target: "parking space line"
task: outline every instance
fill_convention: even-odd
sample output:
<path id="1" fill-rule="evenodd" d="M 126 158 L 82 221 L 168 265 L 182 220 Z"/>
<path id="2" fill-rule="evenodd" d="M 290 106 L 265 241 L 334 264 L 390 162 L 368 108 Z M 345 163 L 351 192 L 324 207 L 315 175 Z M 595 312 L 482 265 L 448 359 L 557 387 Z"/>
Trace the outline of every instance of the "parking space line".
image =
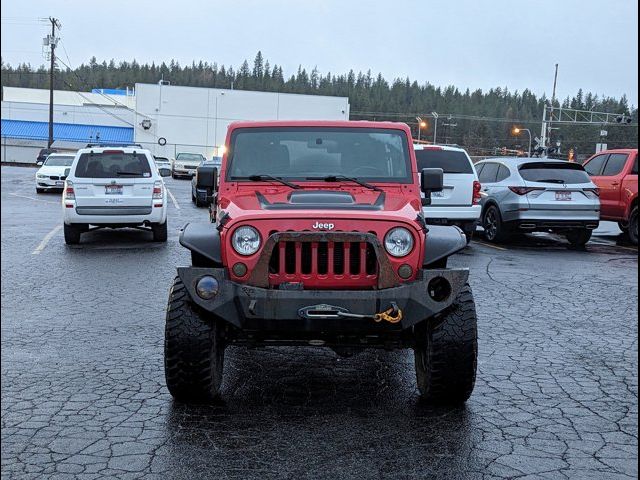
<path id="1" fill-rule="evenodd" d="M 42 202 L 52 204 L 59 204 L 59 202 L 55 202 L 46 200 L 43 199 L 30 196 L 23 195 L 11 192 L 7 194 L 16 197 L 18 197 L 28 199 Z"/>
<path id="2" fill-rule="evenodd" d="M 488 247 L 503 251 L 507 251 L 509 249 L 501 247 L 485 243 L 480 241 L 474 240 L 473 243 L 475 243 Z"/>
<path id="3" fill-rule="evenodd" d="M 165 187 L 176 209 L 180 210 L 180 207 L 176 199 L 168 187 Z"/>
<path id="4" fill-rule="evenodd" d="M 44 249 L 53 236 L 58 232 L 59 232 L 62 227 L 62 225 L 58 225 L 48 233 L 47 234 L 36 248 L 32 253 L 34 255 L 40 254 Z"/>

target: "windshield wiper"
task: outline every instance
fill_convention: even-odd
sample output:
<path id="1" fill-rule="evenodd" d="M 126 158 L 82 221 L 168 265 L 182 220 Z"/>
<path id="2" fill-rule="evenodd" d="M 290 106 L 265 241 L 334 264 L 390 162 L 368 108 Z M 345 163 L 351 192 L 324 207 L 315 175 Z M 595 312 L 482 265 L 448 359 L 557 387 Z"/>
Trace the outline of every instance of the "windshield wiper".
<path id="1" fill-rule="evenodd" d="M 289 187 L 293 189 L 300 189 L 301 186 L 287 181 L 279 177 L 277 177 L 267 174 L 257 174 L 246 177 L 243 177 L 251 181 L 264 181 L 265 179 L 274 181 L 280 183 Z M 241 177 L 234 177 L 237 178 L 243 178 Z"/>
<path id="2" fill-rule="evenodd" d="M 376 191 L 382 192 L 383 190 L 378 187 L 359 180 L 357 178 L 340 175 L 331 175 L 323 177 L 307 177 L 306 180 L 322 180 L 326 182 L 338 182 L 343 180 L 352 182 L 369 189 Z"/>
<path id="3" fill-rule="evenodd" d="M 138 172 L 121 171 L 117 171 L 116 174 L 119 175 L 142 175 L 142 173 Z"/>

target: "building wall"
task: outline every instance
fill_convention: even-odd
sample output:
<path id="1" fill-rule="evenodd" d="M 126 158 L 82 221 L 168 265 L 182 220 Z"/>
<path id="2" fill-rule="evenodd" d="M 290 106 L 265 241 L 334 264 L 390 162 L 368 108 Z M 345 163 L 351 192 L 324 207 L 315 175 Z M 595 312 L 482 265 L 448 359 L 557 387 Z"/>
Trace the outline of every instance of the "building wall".
<path id="1" fill-rule="evenodd" d="M 78 106 L 95 104 L 108 106 L 119 107 L 125 106 L 129 108 L 135 108 L 135 97 L 132 90 L 131 95 L 115 95 L 85 92 L 80 92 L 61 90 L 54 90 L 54 105 L 74 105 Z M 2 100 L 6 101 L 26 103 L 39 103 L 48 105 L 49 101 L 49 89 L 40 89 L 16 87 L 3 87 L 3 95 Z"/>
<path id="2" fill-rule="evenodd" d="M 134 111 L 119 107 L 107 107 L 71 105 L 62 105 L 54 104 L 54 122 L 93 125 L 101 125 L 131 127 L 135 121 Z M 1 118 L 5 119 L 48 122 L 49 108 L 48 104 L 11 101 L 1 101 Z"/>
<path id="3" fill-rule="evenodd" d="M 136 84 L 136 115 L 134 135 L 135 141 L 151 149 L 155 154 L 172 157 L 181 152 L 201 153 L 208 157 L 219 154 L 219 149 L 224 143 L 228 125 L 234 121 L 249 120 L 300 120 L 304 119 L 345 120 L 349 119 L 349 109 L 348 98 L 218 89 L 142 84 Z M 145 120 L 150 120 L 151 124 L 150 129 L 144 129 L 141 124 Z M 158 138 L 165 138 L 168 144 L 163 147 L 158 145 Z"/>

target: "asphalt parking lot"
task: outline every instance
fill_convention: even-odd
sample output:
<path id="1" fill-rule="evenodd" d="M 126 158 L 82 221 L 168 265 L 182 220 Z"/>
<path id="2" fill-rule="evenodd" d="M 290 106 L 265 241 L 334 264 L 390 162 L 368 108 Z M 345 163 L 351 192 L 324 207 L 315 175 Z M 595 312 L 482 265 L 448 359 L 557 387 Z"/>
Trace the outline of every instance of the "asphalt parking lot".
<path id="1" fill-rule="evenodd" d="M 150 232 L 101 230 L 85 235 L 78 247 L 64 245 L 59 194 L 35 195 L 32 169 L 2 166 L 2 293 L 2 478 L 260 478 L 560 478 L 605 479 L 637 478 L 638 422 L 638 250 L 626 244 L 615 226 L 605 223 L 584 251 L 569 250 L 565 241 L 549 235 L 528 236 L 512 245 L 494 247 L 479 240 L 453 259 L 453 265 L 469 267 L 479 316 L 479 363 L 476 390 L 464 408 L 433 408 L 418 401 L 412 353 L 367 351 L 350 358 L 338 358 L 331 350 L 306 348 L 228 349 L 222 402 L 211 406 L 189 407 L 174 403 L 164 385 L 163 358 L 164 308 L 176 266 L 189 264 L 189 253 L 178 244 L 179 228 L 189 221 L 206 220 L 207 212 L 191 204 L 188 181 L 170 179 L 169 238 L 167 244 L 152 244 Z"/>

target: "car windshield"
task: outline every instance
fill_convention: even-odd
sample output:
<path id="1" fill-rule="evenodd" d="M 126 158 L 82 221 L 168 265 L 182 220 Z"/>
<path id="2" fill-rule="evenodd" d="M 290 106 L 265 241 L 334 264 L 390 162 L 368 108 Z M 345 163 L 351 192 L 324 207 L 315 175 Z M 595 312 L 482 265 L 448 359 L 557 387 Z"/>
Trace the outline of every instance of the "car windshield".
<path id="1" fill-rule="evenodd" d="M 44 165 L 48 166 L 61 167 L 59 166 L 66 167 L 71 166 L 75 157 L 76 156 L 70 155 L 68 156 L 50 156 L 45 160 Z"/>
<path id="2" fill-rule="evenodd" d="M 441 168 L 444 173 L 465 174 L 473 174 L 473 167 L 466 154 L 461 151 L 438 149 L 428 149 L 416 150 L 415 152 L 419 171 L 425 168 Z"/>
<path id="3" fill-rule="evenodd" d="M 576 184 L 590 183 L 591 181 L 583 166 L 575 163 L 561 163 L 539 162 L 527 163 L 520 166 L 519 169 L 520 174 L 525 181 L 541 183 Z"/>
<path id="4" fill-rule="evenodd" d="M 229 151 L 227 180 L 248 180 L 253 176 L 270 176 L 301 180 L 316 180 L 339 176 L 352 177 L 373 182 L 412 183 L 412 172 L 406 135 L 403 131 L 394 129 L 362 128 L 302 127 L 254 128 L 236 129 L 232 134 Z"/>
<path id="5" fill-rule="evenodd" d="M 151 177 L 151 172 L 149 163 L 145 154 L 141 153 L 126 153 L 118 151 L 105 151 L 100 153 L 83 153 L 79 158 L 75 173 L 75 176 L 79 178 L 101 178 L 126 177 L 130 178 L 143 177 Z"/>
<path id="6" fill-rule="evenodd" d="M 200 154 L 180 153 L 176 156 L 176 160 L 183 161 L 198 162 L 202 162 L 203 158 Z"/>

